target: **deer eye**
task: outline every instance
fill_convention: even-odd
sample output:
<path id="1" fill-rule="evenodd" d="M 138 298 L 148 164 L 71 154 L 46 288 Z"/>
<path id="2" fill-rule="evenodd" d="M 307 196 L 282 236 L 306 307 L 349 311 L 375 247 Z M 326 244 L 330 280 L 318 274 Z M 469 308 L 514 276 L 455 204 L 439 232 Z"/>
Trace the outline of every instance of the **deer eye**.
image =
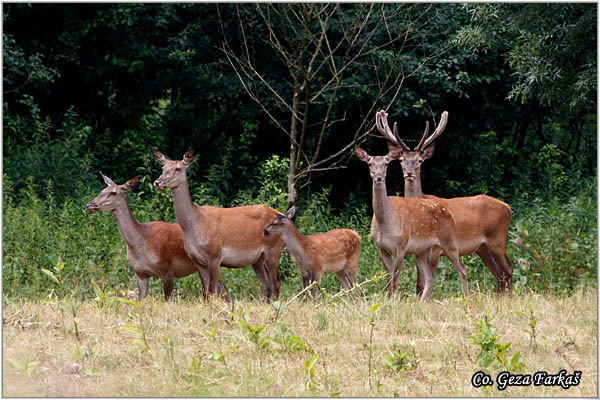
<path id="1" fill-rule="evenodd" d="M 182 168 L 181 167 L 177 167 L 176 166 L 175 171 L 181 171 Z"/>
<path id="2" fill-rule="evenodd" d="M 118 193 L 115 191 L 110 192 L 111 195 L 115 195 Z"/>

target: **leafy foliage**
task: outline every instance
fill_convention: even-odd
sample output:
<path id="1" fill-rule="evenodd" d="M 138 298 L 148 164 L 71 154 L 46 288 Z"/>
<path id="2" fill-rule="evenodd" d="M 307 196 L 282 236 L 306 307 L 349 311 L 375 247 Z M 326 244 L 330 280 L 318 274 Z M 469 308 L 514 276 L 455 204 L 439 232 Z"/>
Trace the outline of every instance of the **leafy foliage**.
<path id="1" fill-rule="evenodd" d="M 393 372 L 397 372 L 405 370 L 411 370 L 417 368 L 421 360 L 416 355 L 415 351 L 414 346 L 411 345 L 410 353 L 405 353 L 401 347 L 394 344 L 391 349 L 387 350 L 389 354 L 385 354 L 382 358 L 385 366 Z"/>
<path id="2" fill-rule="evenodd" d="M 475 345 L 479 347 L 479 352 L 475 359 L 475 363 L 484 368 L 488 368 L 496 365 L 504 368 L 509 371 L 516 371 L 524 366 L 520 359 L 520 351 L 518 351 L 509 359 L 507 351 L 511 345 L 511 341 L 503 344 L 496 343 L 497 335 L 491 324 L 491 316 L 488 312 L 477 324 L 478 330 L 469 336 Z"/>

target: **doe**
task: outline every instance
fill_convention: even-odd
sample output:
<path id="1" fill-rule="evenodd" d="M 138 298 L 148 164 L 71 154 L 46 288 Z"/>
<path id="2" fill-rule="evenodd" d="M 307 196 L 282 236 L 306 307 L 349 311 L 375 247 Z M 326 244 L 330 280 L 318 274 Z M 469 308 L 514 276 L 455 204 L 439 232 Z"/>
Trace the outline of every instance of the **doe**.
<path id="1" fill-rule="evenodd" d="M 283 245 L 282 239 L 273 237 L 268 239 L 262 235 L 263 228 L 276 215 L 276 210 L 264 205 L 256 205 L 225 208 L 210 206 L 197 206 L 193 204 L 190 196 L 187 175 L 187 170 L 194 160 L 194 152 L 190 147 L 181 160 L 172 160 L 153 147 L 154 157 L 162 167 L 162 175 L 153 183 L 158 190 L 171 189 L 175 216 L 183 231 L 184 247 L 187 254 L 196 264 L 199 270 L 207 270 L 209 275 L 207 293 L 216 294 L 220 277 L 220 267 L 239 268 L 251 265 L 264 287 L 266 300 L 277 300 L 280 289 L 280 282 L 278 270 L 278 263 Z"/>
<path id="2" fill-rule="evenodd" d="M 126 193 L 137 186 L 141 177 L 137 176 L 129 180 L 124 184 L 118 185 L 109 178 L 100 173 L 107 185 L 105 189 L 85 207 L 91 212 L 100 211 L 111 211 L 116 220 L 120 232 L 126 244 L 127 252 L 127 259 L 137 278 L 140 300 L 148 295 L 149 277 L 158 277 L 162 280 L 165 299 L 169 300 L 173 289 L 173 279 L 187 276 L 197 271 L 203 283 L 209 281 L 208 271 L 196 268 L 195 263 L 189 258 L 184 249 L 183 232 L 178 224 L 159 221 L 140 223 L 134 219 L 127 202 Z M 227 289 L 221 281 L 219 287 L 219 292 L 224 299 L 229 301 L 230 297 Z"/>

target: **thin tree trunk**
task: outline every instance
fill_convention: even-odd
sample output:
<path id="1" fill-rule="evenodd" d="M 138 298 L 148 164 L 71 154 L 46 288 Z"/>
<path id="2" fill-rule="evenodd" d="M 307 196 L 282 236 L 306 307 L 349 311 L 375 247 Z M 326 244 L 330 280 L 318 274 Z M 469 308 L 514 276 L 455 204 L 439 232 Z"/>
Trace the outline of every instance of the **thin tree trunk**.
<path id="1" fill-rule="evenodd" d="M 300 83 L 295 81 L 292 108 L 292 117 L 290 131 L 290 150 L 289 171 L 287 187 L 288 191 L 287 205 L 287 209 L 296 204 L 297 197 L 296 184 L 296 162 L 298 155 L 297 139 L 298 135 L 298 110 L 300 102 L 299 100 L 300 92 Z"/>

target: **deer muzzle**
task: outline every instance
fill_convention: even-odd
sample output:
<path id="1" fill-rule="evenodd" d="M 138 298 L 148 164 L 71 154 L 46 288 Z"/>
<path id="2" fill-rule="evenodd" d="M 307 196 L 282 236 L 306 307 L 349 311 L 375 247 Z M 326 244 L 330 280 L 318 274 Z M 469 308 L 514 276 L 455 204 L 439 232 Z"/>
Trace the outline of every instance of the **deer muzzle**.
<path id="1" fill-rule="evenodd" d="M 154 185 L 157 189 L 165 189 L 167 187 L 165 183 L 159 178 L 160 179 L 155 180 Z"/>
<path id="2" fill-rule="evenodd" d="M 86 207 L 87 211 L 92 212 L 96 211 L 98 210 L 98 206 L 95 203 L 91 202 L 86 205 Z"/>

